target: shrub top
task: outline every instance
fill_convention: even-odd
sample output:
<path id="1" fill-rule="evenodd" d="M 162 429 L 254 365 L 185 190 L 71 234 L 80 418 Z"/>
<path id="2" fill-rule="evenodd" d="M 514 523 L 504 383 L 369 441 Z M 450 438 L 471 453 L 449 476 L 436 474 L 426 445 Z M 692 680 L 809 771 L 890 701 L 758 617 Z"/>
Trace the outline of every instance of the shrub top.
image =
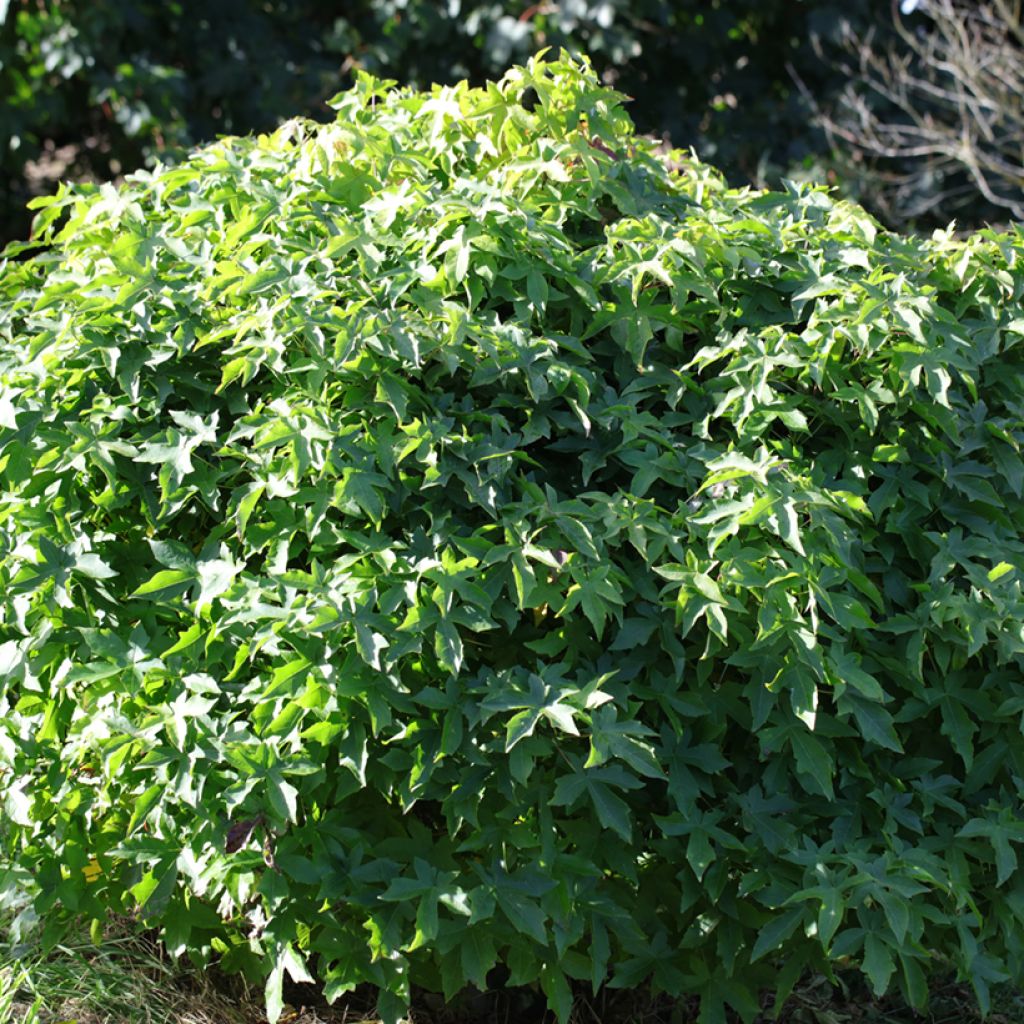
<path id="1" fill-rule="evenodd" d="M 895 983 L 918 1005 L 934 957 L 952 961 L 986 1002 L 988 982 L 1021 972 L 1024 937 L 1022 683 L 1024 406 L 1021 234 L 911 240 L 883 233 L 863 211 L 816 188 L 731 192 L 709 168 L 635 137 L 619 96 L 566 57 L 511 70 L 500 83 L 411 93 L 365 76 L 337 100 L 334 124 L 289 123 L 270 137 L 220 140 L 176 167 L 40 201 L 38 252 L 7 251 L 0 309 L 0 781 L 0 893 L 32 895 L 32 914 L 134 912 L 162 927 L 169 949 L 266 976 L 272 1016 L 280 1009 L 282 976 L 317 974 L 331 998 L 365 980 L 381 986 L 381 1014 L 396 1020 L 414 982 L 452 994 L 504 964 L 510 984 L 539 983 L 564 1022 L 574 980 L 703 994 L 705 1022 L 724 1020 L 723 1000 L 751 1018 L 761 986 L 789 988 L 804 969 L 859 963 L 876 993 Z"/>

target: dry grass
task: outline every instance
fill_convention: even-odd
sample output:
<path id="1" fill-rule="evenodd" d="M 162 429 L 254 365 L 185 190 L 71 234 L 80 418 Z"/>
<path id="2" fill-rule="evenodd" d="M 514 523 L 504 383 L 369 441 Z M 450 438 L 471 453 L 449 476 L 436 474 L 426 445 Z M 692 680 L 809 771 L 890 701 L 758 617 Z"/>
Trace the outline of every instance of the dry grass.
<path id="1" fill-rule="evenodd" d="M 0 1024 L 266 1024 L 261 991 L 249 989 L 240 981 L 171 961 L 152 938 L 128 934 L 112 934 L 98 946 L 87 940 L 62 946 L 46 957 L 19 958 L 3 946 L 0 929 Z M 867 997 L 854 976 L 851 989 L 836 991 L 821 978 L 801 986 L 780 1015 L 779 1024 L 982 1024 L 967 987 L 952 982 L 934 986 L 928 1013 L 918 1016 L 895 999 L 875 1000 Z M 452 1006 L 444 1006 L 438 997 L 423 995 L 412 1015 L 412 1024 L 552 1024 L 539 999 L 527 990 L 464 997 Z M 625 991 L 604 990 L 596 996 L 578 998 L 571 1024 L 691 1024 L 696 1018 L 696 1005 Z M 369 1024 L 373 1020 L 371 992 L 357 992 L 346 1002 L 329 1008 L 313 986 L 294 986 L 286 994 L 289 1004 L 280 1024 Z M 1008 988 L 998 992 L 987 1024 L 1024 1024 L 1024 994 Z"/>
<path id="2" fill-rule="evenodd" d="M 212 972 L 203 972 L 181 962 L 174 962 L 148 937 L 124 934 L 109 936 L 98 947 L 86 938 L 79 943 L 62 945 L 45 958 L 18 959 L 5 950 L 0 957 L 0 1024 L 266 1024 L 261 992 Z M 289 1006 L 280 1024 L 355 1024 L 368 1016 L 353 1007 L 330 1008 L 313 994 L 295 993 L 295 1006 Z"/>

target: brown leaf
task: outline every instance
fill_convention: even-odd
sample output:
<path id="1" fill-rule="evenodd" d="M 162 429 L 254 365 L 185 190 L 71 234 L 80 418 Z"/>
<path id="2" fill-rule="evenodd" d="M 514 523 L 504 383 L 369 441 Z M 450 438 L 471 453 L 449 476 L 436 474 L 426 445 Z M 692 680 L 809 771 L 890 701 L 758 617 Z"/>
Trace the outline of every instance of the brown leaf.
<path id="1" fill-rule="evenodd" d="M 225 847 L 225 853 L 234 853 L 241 849 L 249 839 L 255 829 L 261 822 L 262 818 L 258 816 L 232 824 L 227 833 Z"/>

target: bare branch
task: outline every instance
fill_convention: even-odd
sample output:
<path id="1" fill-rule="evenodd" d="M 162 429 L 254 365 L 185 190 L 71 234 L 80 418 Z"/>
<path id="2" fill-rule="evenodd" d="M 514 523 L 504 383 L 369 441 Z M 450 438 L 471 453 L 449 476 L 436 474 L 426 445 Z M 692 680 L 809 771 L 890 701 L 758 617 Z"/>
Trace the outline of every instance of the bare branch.
<path id="1" fill-rule="evenodd" d="M 942 208 L 945 214 L 984 202 L 1016 219 L 1024 219 L 1024 16 L 1022 0 L 923 0 L 914 19 L 902 19 L 894 0 L 892 41 L 882 47 L 875 31 L 859 34 L 844 25 L 839 66 L 850 81 L 833 108 L 826 111 L 794 73 L 797 84 L 847 170 L 862 181 L 877 206 L 898 221 Z M 818 52 L 824 56 L 821 41 L 815 41 Z"/>

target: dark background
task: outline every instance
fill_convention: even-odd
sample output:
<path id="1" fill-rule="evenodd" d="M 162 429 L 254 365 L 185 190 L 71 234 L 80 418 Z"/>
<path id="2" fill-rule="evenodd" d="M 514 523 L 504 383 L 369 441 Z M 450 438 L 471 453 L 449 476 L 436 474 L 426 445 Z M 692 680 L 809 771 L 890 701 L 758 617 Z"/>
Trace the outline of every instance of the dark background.
<path id="1" fill-rule="evenodd" d="M 845 0 L 842 4 L 804 0 L 511 0 L 354 0 L 342 3 L 300 0 L 9 0 L 0 35 L 0 241 L 26 237 L 31 223 L 24 204 L 32 195 L 52 191 L 61 178 L 105 181 L 157 161 L 171 162 L 187 148 L 222 135 L 269 129 L 295 114 L 329 119 L 325 100 L 347 86 L 356 67 L 415 86 L 494 77 L 546 45 L 588 53 L 607 82 L 635 99 L 630 112 L 641 131 L 663 137 L 720 168 L 734 184 L 774 185 L 784 176 L 830 181 L 872 208 L 871 190 L 838 159 L 814 121 L 808 95 L 823 103 L 838 95 L 848 78 L 830 54 L 844 19 L 884 41 L 892 33 L 895 11 L 888 0 Z"/>

